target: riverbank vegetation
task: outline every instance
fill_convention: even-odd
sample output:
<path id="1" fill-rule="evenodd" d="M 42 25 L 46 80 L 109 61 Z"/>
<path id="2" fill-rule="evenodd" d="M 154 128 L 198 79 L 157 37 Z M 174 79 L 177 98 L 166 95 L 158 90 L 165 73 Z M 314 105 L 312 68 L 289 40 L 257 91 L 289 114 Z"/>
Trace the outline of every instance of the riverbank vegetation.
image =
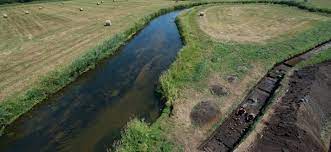
<path id="1" fill-rule="evenodd" d="M 98 61 L 112 54 L 153 18 L 172 10 L 209 3 L 257 3 L 254 1 L 239 1 L 235 2 L 205 1 L 199 2 L 181 1 L 177 2 L 164 0 L 150 1 L 142 0 L 106 2 L 101 5 L 97 5 L 96 1 L 88 0 L 73 0 L 73 1 L 41 3 L 33 4 L 0 6 L 0 14 L 6 14 L 8 18 L 0 18 L 0 37 L 2 41 L 0 45 L 0 125 L 2 129 L 32 107 L 71 82 L 84 72 L 93 68 Z M 173 134 L 166 135 L 178 126 L 172 126 L 172 121 L 180 120 L 169 119 L 170 105 L 177 107 L 185 106 L 185 101 L 179 101 L 193 94 L 198 99 L 205 95 L 210 99 L 209 91 L 205 89 L 207 79 L 211 83 L 222 81 L 229 75 L 233 75 L 238 81 L 236 85 L 230 86 L 224 86 L 230 91 L 245 84 L 252 85 L 254 80 L 258 79 L 260 75 L 273 65 L 260 66 L 266 64 L 271 64 L 301 51 L 313 45 L 318 42 L 326 39 L 329 32 L 326 27 L 330 25 L 326 18 L 321 16 L 314 19 L 317 15 L 310 15 L 306 13 L 308 22 L 315 20 L 319 22 L 308 26 L 304 33 L 296 32 L 292 35 L 291 41 L 285 42 L 285 37 L 269 40 L 263 44 L 242 44 L 238 42 L 221 43 L 211 38 L 200 30 L 196 14 L 201 9 L 206 7 L 198 7 L 181 17 L 180 22 L 182 33 L 187 45 L 180 53 L 177 60 L 172 67 L 161 79 L 165 95 L 169 100 L 168 106 L 158 121 L 150 128 L 143 122 L 132 129 L 145 131 L 136 138 L 143 137 L 146 130 L 151 138 L 147 147 L 163 144 L 166 149 L 173 148 L 182 148 L 166 140 L 172 138 Z M 316 8 L 296 2 L 275 2 L 297 7 L 307 9 L 311 11 L 328 12 L 326 8 Z M 242 87 L 233 97 L 230 93 L 228 97 L 236 100 L 248 87 Z M 262 62 L 274 54 L 268 54 L 276 50 L 283 50 L 268 62 Z M 186 117 L 190 107 L 183 110 L 184 124 L 191 124 Z M 114 24 L 110 27 L 103 27 L 104 21 L 110 19 Z M 258 64 L 249 63 L 257 58 L 261 58 Z M 185 146 L 184 139 L 174 140 Z M 252 75 L 252 79 L 246 80 L 247 75 Z M 128 145 L 135 140 L 127 140 Z M 257 1 L 258 3 L 265 3 L 269 1 Z M 198 132 L 201 137 L 204 132 Z M 84 11 L 78 10 L 84 7 Z M 161 141 L 157 144 L 153 141 Z M 125 146 L 119 149 L 125 150 Z M 219 74 L 221 70 L 225 73 Z M 289 52 L 283 53 L 292 48 Z M 320 35 L 323 31 L 325 35 Z M 193 145 L 195 143 L 185 143 Z M 175 105 L 184 103 L 180 106 Z M 222 114 L 227 113 L 223 110 Z M 211 97 L 215 99 L 219 97 Z"/>
<path id="2" fill-rule="evenodd" d="M 151 20 L 157 16 L 178 8 L 175 6 L 186 3 L 177 3 L 169 1 L 152 1 L 147 9 L 145 6 L 146 1 L 119 1 L 115 3 L 109 2 L 105 2 L 102 6 L 98 6 L 90 0 L 85 1 L 72 1 L 62 4 L 58 3 L 32 4 L 22 6 L 18 5 L 0 8 L 1 13 L 6 12 L 9 18 L 1 18 L 0 26 L 5 30 L 0 30 L 0 37 L 3 41 L 0 44 L 1 51 L 0 62 L 0 125 L 2 129 L 8 124 L 35 105 L 71 82 L 81 74 L 94 67 L 97 62 L 113 53 Z M 111 18 L 113 23 L 112 27 L 103 27 L 104 20 Z M 29 10 L 31 14 L 22 14 L 22 10 Z M 85 7 L 84 13 L 79 11 L 79 7 Z M 38 8 L 42 6 L 42 10 Z"/>
<path id="3" fill-rule="evenodd" d="M 199 145 L 224 118 L 236 107 L 249 90 L 275 64 L 295 55 L 303 52 L 311 48 L 320 43 L 331 39 L 331 23 L 330 16 L 325 14 L 312 13 L 298 8 L 281 5 L 276 5 L 248 4 L 244 5 L 232 4 L 225 4 L 221 5 L 210 5 L 193 8 L 179 17 L 180 30 L 186 45 L 179 53 L 176 60 L 171 67 L 161 78 L 161 83 L 164 94 L 168 99 L 167 107 L 162 115 L 156 123 L 152 124 L 150 128 L 158 128 L 159 134 L 170 141 L 165 143 L 177 149 L 196 149 Z M 190 113 L 194 106 L 203 101 L 209 101 L 211 100 L 217 102 L 221 112 L 221 118 L 202 127 L 193 125 L 191 121 Z M 215 96 L 211 91 L 211 87 L 216 85 L 220 86 L 226 90 L 227 94 L 223 96 Z M 119 151 L 125 151 L 130 149 L 131 145 L 130 142 L 120 146 Z M 130 127 L 123 135 L 123 141 L 128 141 L 127 138 Z M 199 12 L 204 12 L 206 16 L 198 16 Z M 141 142 L 141 144 L 154 145 Z"/>
<path id="4" fill-rule="evenodd" d="M 304 4 L 306 5 L 318 8 L 327 9 L 327 10 L 331 10 L 331 1 L 327 0 L 306 0 L 308 1 Z"/>
<path id="5" fill-rule="evenodd" d="M 313 65 L 321 63 L 325 61 L 331 60 L 331 48 L 328 49 L 324 51 L 320 52 L 312 57 L 308 60 L 302 62 L 297 65 L 298 68 L 302 68 L 310 65 Z"/>

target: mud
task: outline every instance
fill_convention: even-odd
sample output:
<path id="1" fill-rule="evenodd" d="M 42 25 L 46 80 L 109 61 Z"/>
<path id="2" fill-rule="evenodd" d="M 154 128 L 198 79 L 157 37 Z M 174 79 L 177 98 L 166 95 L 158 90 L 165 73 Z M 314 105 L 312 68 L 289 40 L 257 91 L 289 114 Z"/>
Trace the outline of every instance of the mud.
<path id="1" fill-rule="evenodd" d="M 318 152 L 327 151 L 329 143 L 323 143 L 321 139 L 321 131 L 325 124 L 331 116 L 331 72 L 331 61 L 325 63 L 305 68 L 294 72 L 289 81 L 289 89 L 280 101 L 271 117 L 270 121 L 265 129 L 261 132 L 262 138 L 258 138 L 253 147 L 252 151 L 309 151 L 314 151 Z"/>
<path id="2" fill-rule="evenodd" d="M 327 41 L 309 50 L 304 53 L 287 60 L 277 65 L 266 74 L 250 92 L 243 101 L 229 116 L 212 134 L 208 139 L 199 146 L 199 150 L 211 152 L 218 151 L 224 152 L 228 151 L 232 151 L 240 142 L 243 138 L 248 132 L 257 119 L 262 113 L 262 111 L 265 107 L 270 102 L 270 98 L 274 95 L 275 90 L 279 87 L 281 81 L 284 77 L 287 72 L 296 64 L 302 61 L 307 59 L 316 53 L 323 50 L 331 46 L 331 41 Z"/>

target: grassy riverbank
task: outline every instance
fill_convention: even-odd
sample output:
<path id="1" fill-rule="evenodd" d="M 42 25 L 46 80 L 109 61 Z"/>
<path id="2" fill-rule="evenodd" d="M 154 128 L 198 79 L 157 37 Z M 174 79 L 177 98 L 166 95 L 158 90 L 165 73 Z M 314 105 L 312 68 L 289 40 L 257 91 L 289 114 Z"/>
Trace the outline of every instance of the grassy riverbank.
<path id="1" fill-rule="evenodd" d="M 309 5 L 313 7 L 325 9 L 331 10 L 331 1 L 327 0 L 307 0 L 309 1 L 305 4 L 308 5 Z"/>
<path id="2" fill-rule="evenodd" d="M 96 1 L 88 0 L 73 0 L 75 1 L 56 2 L 33 4 L 0 6 L 0 13 L 8 13 L 8 19 L 0 18 L 0 27 L 5 30 L 0 30 L 0 38 L 5 41 L 0 42 L 0 71 L 0 126 L 3 128 L 29 109 L 74 80 L 80 75 L 86 71 L 93 68 L 98 61 L 112 54 L 153 18 L 172 10 L 201 4 L 203 3 L 181 2 L 177 3 L 163 0 L 153 1 L 140 0 L 128 1 L 106 2 L 100 6 L 96 6 Z M 223 45 L 215 42 L 201 32 L 194 36 L 191 32 L 199 29 L 192 19 L 181 21 L 183 34 L 188 45 L 184 49 L 176 62 L 171 69 L 162 79 L 165 94 L 173 103 L 180 98 L 182 88 L 188 87 L 199 90 L 205 85 L 202 78 L 209 77 L 208 73 L 217 68 L 221 56 L 231 52 L 210 52 L 210 49 L 242 49 L 248 46 L 252 52 L 255 46 L 250 44 L 232 48 L 236 44 Z M 170 107 L 167 107 L 158 122 L 151 129 L 143 123 L 131 128 L 142 131 L 132 140 L 127 140 L 128 145 L 136 139 L 145 136 L 142 143 L 149 142 L 141 148 L 152 147 L 158 145 L 167 149 L 176 148 L 163 133 L 172 132 L 172 124 L 167 116 Z M 237 67 L 236 63 L 225 62 L 228 66 L 222 67 L 232 69 L 227 72 L 237 72 L 240 80 L 251 67 Z M 104 27 L 103 22 L 107 19 L 111 19 L 113 23 L 111 28 Z M 322 36 L 308 42 L 305 47 L 326 38 Z M 203 49 L 208 49 L 209 55 L 197 53 Z M 182 61 L 191 62 L 187 65 L 179 66 Z M 251 1 L 241 1 L 235 3 L 251 3 Z M 316 26 L 325 28 L 324 22 Z M 214 64 L 203 61 L 209 58 Z M 292 3 L 297 7 L 302 7 L 302 4 Z M 31 14 L 24 14 L 23 10 L 28 10 Z M 192 22 L 193 27 L 184 27 Z M 317 9 L 311 9 L 311 11 L 326 11 Z M 233 55 L 228 60 L 237 58 Z M 131 123 L 131 127 L 138 124 L 137 123 Z M 197 40 L 195 36 L 203 36 Z M 78 11 L 82 7 L 85 11 Z M 208 56 L 215 53 L 215 57 Z M 289 54 L 282 54 L 283 58 Z M 250 56 L 249 60 L 256 59 Z M 261 57 L 266 57 L 263 52 Z M 184 56 L 191 53 L 192 56 Z M 256 52 L 258 55 L 262 50 Z M 184 51 L 191 48 L 191 51 Z M 175 68 L 184 68 L 184 70 L 179 69 Z M 182 92 L 189 90 L 183 89 Z"/>
<path id="3" fill-rule="evenodd" d="M 124 32 L 137 24 L 141 24 L 141 19 L 158 11 L 158 10 L 168 8 L 177 5 L 175 2 L 162 0 L 150 2 L 145 0 L 129 1 L 106 2 L 101 5 L 96 5 L 97 1 L 89 0 L 73 0 L 75 1 L 54 2 L 35 4 L 10 5 L 0 7 L 0 28 L 1 26 L 0 37 L 1 41 L 0 46 L 0 101 L 14 94 L 20 93 L 25 91 L 38 81 L 41 77 L 52 71 L 66 66 L 84 54 L 95 48 L 106 40 L 109 40 L 117 34 Z M 104 22 L 109 19 L 113 23 L 112 27 L 104 27 Z M 9 18 L 3 18 L 1 14 L 7 14 Z M 29 11 L 31 14 L 24 14 L 24 11 Z M 149 3 L 148 8 L 144 5 Z M 84 11 L 78 9 L 83 7 Z"/>
<path id="4" fill-rule="evenodd" d="M 222 121 L 242 99 L 253 85 L 275 64 L 294 55 L 307 50 L 324 41 L 331 39 L 331 21 L 329 15 L 324 16 L 316 13 L 312 13 L 293 7 L 274 5 L 247 4 L 245 5 L 212 5 L 193 8 L 179 18 L 180 29 L 186 45 L 180 52 L 176 60 L 171 67 L 161 78 L 161 82 L 164 94 L 169 99 L 168 106 L 164 111 L 163 115 L 151 127 L 147 127 L 147 124 L 137 121 L 130 123 L 128 128 L 122 139 L 123 144 L 119 147 L 118 151 L 129 151 L 132 149 L 163 151 L 157 147 L 166 147 L 165 149 L 173 148 L 179 150 L 187 149 L 194 150 L 208 135 L 217 123 L 221 123 Z M 190 112 L 195 105 L 200 101 L 212 100 L 217 102 L 222 115 L 221 119 L 210 124 L 200 127 L 191 124 Z M 213 85 L 218 85 L 223 87 L 227 90 L 228 95 L 219 97 L 211 94 L 209 88 Z M 227 80 L 229 76 L 236 77 L 235 83 L 229 83 Z M 206 17 L 200 17 L 196 14 L 201 11 L 205 11 Z M 299 27 L 283 29 L 285 27 L 294 27 L 290 25 L 299 25 Z M 264 39 L 261 39 L 265 34 L 271 36 Z M 223 33 L 226 37 L 216 37 Z M 232 36 L 224 33 L 231 31 Z M 257 21 L 251 23 L 250 20 Z M 282 32 L 272 32 L 273 30 Z M 171 112 L 170 107 L 174 107 Z M 150 132 L 158 132 L 155 134 Z M 255 17 L 259 19 L 252 19 Z"/>
<path id="5" fill-rule="evenodd" d="M 0 37 L 7 42 L 0 44 L 2 49 L 0 59 L 1 57 L 0 93 L 1 97 L 0 110 L 0 124 L 3 128 L 36 104 L 46 99 L 48 95 L 54 93 L 71 82 L 81 74 L 88 70 L 93 68 L 98 61 L 112 54 L 138 31 L 154 18 L 169 11 L 180 8 L 175 6 L 185 3 L 176 3 L 169 1 L 153 1 L 147 9 L 145 6 L 146 1 L 124 2 L 109 3 L 97 8 L 95 3 L 91 1 L 79 2 L 81 1 L 71 1 L 64 4 L 52 3 L 42 4 L 44 10 L 38 10 L 39 4 L 32 4 L 19 6 L 1 7 L 0 11 L 10 12 L 7 19 L 1 18 L 1 25 L 6 30 L 2 30 Z M 109 12 L 114 25 L 111 27 L 103 27 L 103 22 Z M 20 10 L 30 9 L 32 14 L 26 15 L 20 15 Z M 78 12 L 77 8 L 82 7 L 87 8 L 85 13 Z M 25 38 L 30 35 L 33 38 Z M 26 22 L 29 20 L 33 22 Z"/>

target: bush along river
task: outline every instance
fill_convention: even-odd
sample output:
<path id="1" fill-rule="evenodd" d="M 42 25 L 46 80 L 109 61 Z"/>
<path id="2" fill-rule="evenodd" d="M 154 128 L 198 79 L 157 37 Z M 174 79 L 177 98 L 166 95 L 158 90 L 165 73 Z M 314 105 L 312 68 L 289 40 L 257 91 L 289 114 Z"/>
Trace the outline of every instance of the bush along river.
<path id="1" fill-rule="evenodd" d="M 182 44 L 175 20 L 180 11 L 176 11 L 161 16 L 153 20 L 131 40 L 115 55 L 106 60 L 102 61 L 95 69 L 84 74 L 74 82 L 52 96 L 46 101 L 38 105 L 18 119 L 6 129 L 4 135 L 0 137 L 0 152 L 45 151 L 77 151 L 81 152 L 86 151 L 104 151 L 111 146 L 114 141 L 119 139 L 121 131 L 129 120 L 135 117 L 143 119 L 148 122 L 152 122 L 157 119 L 161 112 L 163 104 L 155 94 L 156 85 L 162 72 L 165 71 L 174 60 L 178 51 L 182 48 Z"/>

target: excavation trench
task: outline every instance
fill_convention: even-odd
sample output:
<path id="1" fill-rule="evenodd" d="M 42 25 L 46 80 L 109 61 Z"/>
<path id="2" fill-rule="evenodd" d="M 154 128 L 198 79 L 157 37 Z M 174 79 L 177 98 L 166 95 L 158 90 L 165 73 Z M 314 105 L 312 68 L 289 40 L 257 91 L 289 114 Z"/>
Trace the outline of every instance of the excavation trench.
<path id="1" fill-rule="evenodd" d="M 40 151 L 106 151 L 115 140 L 119 139 L 121 131 L 128 121 L 134 117 L 141 118 L 148 122 L 152 122 L 158 118 L 164 105 L 154 93 L 161 72 L 167 69 L 174 59 L 177 53 L 182 47 L 182 42 L 180 38 L 179 32 L 175 23 L 175 18 L 180 12 L 176 11 L 159 17 L 152 21 L 120 50 L 117 55 L 103 61 L 93 70 L 82 75 L 79 79 L 52 96 L 46 101 L 38 105 L 18 119 L 6 128 L 4 135 L 0 137 L 0 152 Z"/>
<path id="2" fill-rule="evenodd" d="M 202 143 L 199 147 L 200 150 L 205 151 L 211 152 L 218 151 L 223 152 L 232 151 L 241 141 L 258 118 L 262 113 L 262 111 L 265 107 L 270 101 L 275 92 L 280 85 L 281 81 L 289 70 L 298 63 L 304 60 L 308 59 L 315 54 L 330 47 L 331 47 L 331 39 L 309 50 L 304 53 L 284 61 L 274 66 L 257 84 L 250 92 L 243 101 L 229 116 L 211 135 L 207 140 Z"/>

